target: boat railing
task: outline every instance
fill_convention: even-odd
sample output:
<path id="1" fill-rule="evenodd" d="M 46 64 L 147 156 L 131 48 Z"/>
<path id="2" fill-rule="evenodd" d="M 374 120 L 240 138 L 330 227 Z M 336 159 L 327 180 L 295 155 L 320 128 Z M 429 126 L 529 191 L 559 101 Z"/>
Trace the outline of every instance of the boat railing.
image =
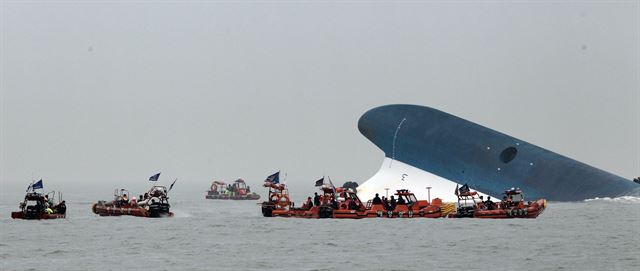
<path id="1" fill-rule="evenodd" d="M 365 208 L 367 209 L 371 209 L 371 208 L 373 204 L 372 202 L 373 202 L 372 200 L 368 200 L 366 203 Z"/>

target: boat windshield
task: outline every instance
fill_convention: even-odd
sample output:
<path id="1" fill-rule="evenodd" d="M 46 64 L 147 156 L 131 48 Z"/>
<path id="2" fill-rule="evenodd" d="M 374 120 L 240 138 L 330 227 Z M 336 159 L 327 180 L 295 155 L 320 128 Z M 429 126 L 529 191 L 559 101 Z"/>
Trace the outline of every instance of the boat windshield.
<path id="1" fill-rule="evenodd" d="M 26 206 L 34 206 L 38 205 L 38 201 L 34 200 L 29 200 L 26 202 Z"/>
<path id="2" fill-rule="evenodd" d="M 417 197 L 416 199 L 415 195 L 411 194 L 412 195 L 407 195 L 407 201 L 408 199 L 407 203 L 412 203 L 417 202 Z"/>
<path id="3" fill-rule="evenodd" d="M 515 201 L 513 202 L 524 200 L 523 195 L 521 194 L 515 194 L 510 196 L 512 201 Z"/>

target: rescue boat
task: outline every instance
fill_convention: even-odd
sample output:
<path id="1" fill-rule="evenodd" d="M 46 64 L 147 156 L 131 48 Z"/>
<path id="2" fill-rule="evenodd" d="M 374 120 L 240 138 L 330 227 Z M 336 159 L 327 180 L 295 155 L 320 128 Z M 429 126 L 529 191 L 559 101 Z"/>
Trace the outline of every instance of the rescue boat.
<path id="1" fill-rule="evenodd" d="M 37 193 L 34 191 L 26 194 L 24 200 L 19 205 L 21 210 L 10 214 L 13 219 L 25 219 L 29 220 L 40 219 L 51 219 L 66 218 L 66 203 L 61 197 L 61 193 L 58 193 L 58 204 L 54 203 L 55 191 L 50 192 L 46 194 Z M 51 198 L 48 196 L 51 195 Z"/>
<path id="2" fill-rule="evenodd" d="M 129 191 L 125 189 L 116 189 L 114 193 L 114 200 L 109 202 L 103 201 L 99 201 L 93 204 L 92 209 L 93 212 L 101 216 L 115 216 L 128 215 L 142 217 L 170 217 L 174 215 L 170 210 L 169 198 L 167 194 L 167 190 L 165 186 L 154 186 L 137 201 L 133 197 L 130 201 Z"/>
<path id="3" fill-rule="evenodd" d="M 503 192 L 503 200 L 499 202 L 495 203 L 489 200 L 483 201 L 481 197 L 478 197 L 477 192 L 469 190 L 466 184 L 461 188 L 455 190 L 458 197 L 458 206 L 456 212 L 449 214 L 448 217 L 453 218 L 461 218 L 465 217 L 499 219 L 526 218 L 536 218 L 546 209 L 547 203 L 545 199 L 539 199 L 535 201 L 525 201 L 522 191 L 518 188 L 512 188 Z"/>
<path id="4" fill-rule="evenodd" d="M 431 202 L 426 200 L 418 200 L 413 193 L 406 189 L 397 190 L 395 194 L 397 198 L 395 206 L 393 204 L 386 206 L 381 202 L 373 203 L 373 200 L 369 200 L 366 205 L 362 205 L 356 193 L 352 189 L 341 191 L 337 189 L 341 196 L 337 202 L 341 202 L 336 210 L 333 211 L 334 218 L 357 218 L 374 217 L 397 218 L 439 218 L 443 216 L 442 208 L 443 204 L 442 200 L 438 198 L 433 199 Z M 342 198 L 347 198 L 343 202 Z"/>
<path id="5" fill-rule="evenodd" d="M 352 219 L 371 218 L 438 218 L 443 216 L 443 201 L 437 198 L 432 201 L 422 200 L 417 200 L 414 194 L 407 190 L 397 190 L 396 195 L 400 204 L 385 205 L 381 200 L 370 200 L 364 203 L 359 199 L 355 191 L 351 189 L 339 187 L 339 189 L 329 185 L 323 185 L 320 189 L 322 193 L 319 197 L 319 205 L 308 202 L 297 208 L 290 199 L 288 190 L 284 184 L 276 184 L 269 182 L 265 182 L 264 186 L 269 189 L 269 200 L 262 203 L 262 212 L 264 217 L 286 217 Z M 310 197 L 307 201 L 311 201 Z"/>
<path id="6" fill-rule="evenodd" d="M 253 192 L 251 192 L 250 188 L 243 179 L 237 179 L 234 183 L 228 186 L 222 181 L 214 181 L 212 184 L 205 197 L 207 199 L 235 200 L 256 200 L 260 199 L 260 195 Z"/>
<path id="7" fill-rule="evenodd" d="M 289 210 L 293 208 L 292 203 L 290 199 L 288 190 L 285 184 L 276 183 L 267 181 L 263 185 L 269 189 L 268 197 L 268 201 L 261 203 L 261 208 L 263 216 L 267 217 L 280 216 L 291 216 Z"/>

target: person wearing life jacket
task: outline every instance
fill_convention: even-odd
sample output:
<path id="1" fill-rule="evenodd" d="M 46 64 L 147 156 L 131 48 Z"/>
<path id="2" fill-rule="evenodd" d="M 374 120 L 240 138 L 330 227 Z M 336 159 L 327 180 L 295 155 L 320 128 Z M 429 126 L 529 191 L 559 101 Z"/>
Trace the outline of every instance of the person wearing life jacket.
<path id="1" fill-rule="evenodd" d="M 397 203 L 393 195 L 390 198 L 389 202 L 389 206 L 390 210 L 395 210 L 395 209 L 397 205 Z"/>
<path id="2" fill-rule="evenodd" d="M 127 194 L 123 194 L 120 199 L 120 205 L 122 206 L 128 204 L 129 202 Z"/>
<path id="3" fill-rule="evenodd" d="M 372 201 L 372 204 L 376 204 L 377 205 L 382 204 L 382 200 L 380 198 L 378 193 L 376 193 L 375 196 Z"/>
<path id="4" fill-rule="evenodd" d="M 302 205 L 302 209 L 308 210 L 312 208 L 313 206 L 313 202 L 311 198 L 312 197 L 308 197 L 306 202 Z"/>
<path id="5" fill-rule="evenodd" d="M 382 203 L 385 210 L 389 210 L 390 209 L 389 202 L 387 198 L 383 196 L 382 199 Z"/>

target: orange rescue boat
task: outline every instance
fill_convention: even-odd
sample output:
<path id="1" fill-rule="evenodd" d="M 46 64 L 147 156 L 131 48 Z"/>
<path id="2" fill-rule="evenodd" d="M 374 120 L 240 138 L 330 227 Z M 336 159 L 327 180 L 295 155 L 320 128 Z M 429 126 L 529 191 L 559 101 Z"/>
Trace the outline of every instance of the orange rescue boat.
<path id="1" fill-rule="evenodd" d="M 455 191 L 458 198 L 458 207 L 455 213 L 448 214 L 449 218 L 461 218 L 465 217 L 499 219 L 524 218 L 535 218 L 541 214 L 546 209 L 547 203 L 545 199 L 539 199 L 535 201 L 525 201 L 522 191 L 518 188 L 511 188 L 503 193 L 503 201 L 495 203 L 489 200 L 483 202 L 480 196 L 479 198 L 476 191 L 469 191 L 467 184 Z"/>
<path id="2" fill-rule="evenodd" d="M 110 202 L 103 201 L 99 201 L 92 206 L 92 212 L 101 216 L 115 216 L 128 215 L 142 217 L 170 217 L 174 215 L 170 210 L 170 205 L 168 201 L 167 190 L 165 186 L 153 186 L 138 202 L 134 199 L 130 200 L 129 193 L 126 189 L 117 189 L 114 193 L 114 200 Z"/>
<path id="3" fill-rule="evenodd" d="M 354 190 L 340 187 L 338 188 L 328 185 L 323 185 L 320 189 L 323 195 L 318 195 L 313 200 L 310 198 L 299 208 L 295 207 L 289 196 L 288 190 L 284 184 L 265 182 L 264 186 L 269 188 L 269 194 L 268 201 L 262 202 L 262 212 L 264 217 L 287 217 L 353 219 L 382 217 L 383 218 L 438 218 L 443 216 L 442 208 L 443 204 L 441 199 L 437 198 L 430 202 L 426 200 L 417 200 L 414 194 L 407 190 L 397 190 L 396 195 L 399 200 L 385 205 L 379 198 L 370 200 L 365 204 L 360 200 Z"/>

